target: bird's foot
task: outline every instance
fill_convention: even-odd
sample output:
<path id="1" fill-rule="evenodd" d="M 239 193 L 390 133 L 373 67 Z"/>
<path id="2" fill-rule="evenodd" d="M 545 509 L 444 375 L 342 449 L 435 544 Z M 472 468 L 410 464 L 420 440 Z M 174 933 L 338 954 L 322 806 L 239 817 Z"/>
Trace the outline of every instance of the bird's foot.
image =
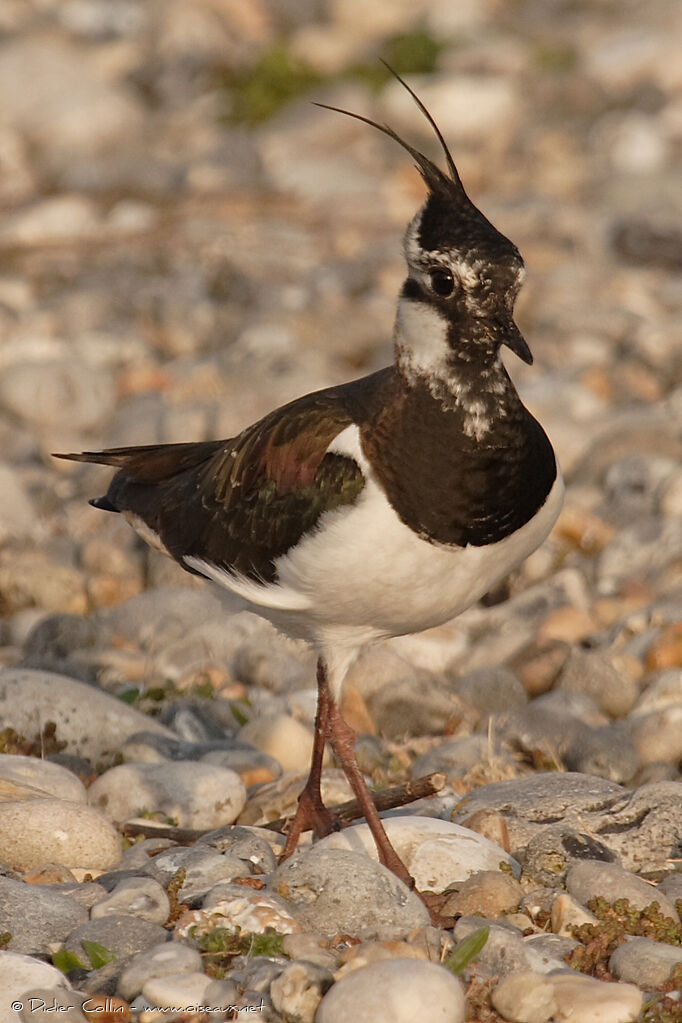
<path id="1" fill-rule="evenodd" d="M 311 789 L 306 785 L 299 798 L 297 810 L 293 818 L 287 834 L 287 840 L 279 861 L 281 863 L 292 855 L 296 848 L 302 831 L 312 830 L 317 838 L 321 838 L 340 828 L 340 821 L 324 806 L 318 787 Z"/>

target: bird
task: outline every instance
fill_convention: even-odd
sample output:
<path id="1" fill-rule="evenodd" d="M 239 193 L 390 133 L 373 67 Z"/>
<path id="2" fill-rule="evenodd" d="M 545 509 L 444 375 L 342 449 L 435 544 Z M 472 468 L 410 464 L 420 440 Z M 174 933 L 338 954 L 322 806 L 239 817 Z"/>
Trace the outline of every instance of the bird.
<path id="1" fill-rule="evenodd" d="M 514 303 L 526 271 L 519 249 L 488 220 L 467 195 L 443 135 L 423 102 L 397 72 L 392 72 L 416 103 L 444 153 L 445 171 L 386 125 L 338 107 L 316 104 L 364 122 L 392 139 L 411 156 L 427 190 L 425 199 L 403 236 L 406 274 L 397 302 L 391 364 L 364 377 L 307 394 L 275 410 L 231 439 L 136 446 L 55 456 L 108 465 L 116 470 L 105 495 L 89 502 L 96 508 L 122 514 L 145 541 L 170 556 L 185 570 L 226 588 L 288 635 L 307 640 L 317 653 L 317 706 L 310 772 L 288 830 L 282 859 L 293 854 L 303 830 L 322 838 L 339 826 L 320 794 L 323 757 L 329 743 L 357 798 L 376 845 L 379 860 L 409 887 L 415 887 L 408 869 L 391 844 L 355 756 L 355 735 L 339 711 L 344 680 L 366 646 L 443 624 L 482 598 L 546 539 L 561 509 L 565 485 L 547 433 L 523 404 L 500 356 L 504 346 L 530 366 L 532 354 L 513 317 Z"/>

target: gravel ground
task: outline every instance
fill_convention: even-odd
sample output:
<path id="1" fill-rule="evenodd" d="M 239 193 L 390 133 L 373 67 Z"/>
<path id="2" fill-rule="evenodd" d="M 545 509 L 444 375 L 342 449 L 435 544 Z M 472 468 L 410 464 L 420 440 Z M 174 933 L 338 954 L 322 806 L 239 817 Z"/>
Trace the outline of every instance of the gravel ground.
<path id="1" fill-rule="evenodd" d="M 680 1021 L 682 980 L 682 361 L 681 12 L 665 0 L 636 3 L 527 0 L 443 3 L 438 0 L 251 0 L 4 0 L 0 5 L 0 927 L 0 1023 L 36 1021 L 40 998 L 71 1023 L 142 1013 L 143 1023 L 178 1018 L 167 1007 L 219 1006 L 211 1018 L 317 1023 L 405 1021 Z M 409 97 L 382 72 L 381 56 L 407 75 L 439 122 L 472 198 L 521 251 L 529 268 L 517 318 L 536 358 L 532 368 L 508 361 L 523 398 L 553 439 L 568 483 L 566 506 L 549 540 L 490 598 L 442 628 L 369 650 L 352 673 L 344 703 L 367 778 L 382 788 L 438 771 L 446 778 L 439 795 L 387 813 L 387 829 L 421 887 L 439 893 L 450 929 L 432 929 L 422 903 L 378 864 L 359 824 L 277 865 L 280 837 L 263 825 L 290 812 L 305 777 L 315 711 L 312 654 L 142 545 L 123 522 L 87 507 L 106 483 L 107 471 L 51 461 L 50 451 L 230 436 L 288 398 L 375 370 L 391 359 L 391 324 L 402 275 L 401 234 L 423 191 L 406 155 L 366 127 L 310 105 L 311 98 L 385 120 L 435 157 L 432 137 Z M 182 828 L 171 837 L 135 838 L 125 824 L 134 818 Z M 346 782 L 330 760 L 323 784 L 331 803 L 349 798 Z"/>

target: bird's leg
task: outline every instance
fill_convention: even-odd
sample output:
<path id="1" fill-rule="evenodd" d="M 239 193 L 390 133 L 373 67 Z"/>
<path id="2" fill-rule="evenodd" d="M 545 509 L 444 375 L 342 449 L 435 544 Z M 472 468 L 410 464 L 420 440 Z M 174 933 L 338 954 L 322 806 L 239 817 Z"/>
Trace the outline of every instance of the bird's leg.
<path id="1" fill-rule="evenodd" d="M 310 772 L 307 781 L 298 801 L 298 807 L 287 834 L 287 840 L 279 861 L 287 859 L 294 852 L 302 831 L 312 829 L 319 838 L 335 829 L 336 820 L 322 802 L 321 791 L 321 780 L 323 756 L 329 728 L 329 710 L 331 702 L 326 666 L 323 660 L 319 657 L 317 665 L 318 698 L 312 756 Z"/>
<path id="2" fill-rule="evenodd" d="M 375 842 L 380 861 L 410 888 L 414 888 L 414 881 L 406 867 L 391 845 L 369 790 L 363 777 L 356 759 L 354 746 L 355 734 L 343 718 L 337 705 L 330 693 L 328 711 L 328 738 L 361 807 Z"/>

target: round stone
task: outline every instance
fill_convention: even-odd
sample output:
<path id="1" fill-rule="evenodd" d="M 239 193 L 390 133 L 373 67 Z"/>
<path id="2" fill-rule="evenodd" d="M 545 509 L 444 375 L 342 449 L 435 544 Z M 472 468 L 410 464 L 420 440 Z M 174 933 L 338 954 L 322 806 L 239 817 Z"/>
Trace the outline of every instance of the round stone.
<path id="1" fill-rule="evenodd" d="M 411 891 L 390 871 L 364 854 L 343 849 L 318 846 L 299 851 L 277 868 L 271 876 L 271 883 L 275 891 L 289 903 L 303 930 L 311 930 L 329 934 L 343 932 L 363 937 L 374 937 L 380 932 L 382 937 L 402 937 L 412 929 L 428 925 L 430 921 L 426 907 L 415 893 Z"/>
<path id="2" fill-rule="evenodd" d="M 145 983 L 153 978 L 201 972 L 201 957 L 198 951 L 180 942 L 164 942 L 136 955 L 124 969 L 119 979 L 117 989 L 121 996 L 129 1000 L 140 994 Z"/>
<path id="3" fill-rule="evenodd" d="M 151 878 L 140 877 L 126 879 L 119 882 L 107 896 L 92 907 L 90 918 L 94 919 L 113 914 L 126 913 L 159 924 L 164 924 L 168 918 L 170 910 L 170 904 L 165 890 L 159 883 Z"/>
<path id="4" fill-rule="evenodd" d="M 31 956 L 4 950 L 0 956 L 0 989 L 4 1001 L 2 1023 L 19 1018 L 9 1012 L 10 999 L 21 997 L 31 987 L 59 987 L 70 990 L 70 985 L 63 973 L 56 968 Z"/>
<path id="5" fill-rule="evenodd" d="M 313 735 L 309 728 L 288 714 L 263 714 L 250 720 L 239 732 L 240 741 L 247 743 L 278 761 L 284 771 L 292 771 L 303 770 L 309 766 L 312 754 Z"/>
<path id="6" fill-rule="evenodd" d="M 503 849 L 470 829 L 441 819 L 411 815 L 384 817 L 383 823 L 392 845 L 414 879 L 418 890 L 441 892 L 452 883 L 464 881 L 474 873 L 484 870 L 498 871 L 502 863 L 506 864 L 517 877 L 521 866 Z M 378 861 L 375 843 L 367 824 L 359 824 L 329 835 L 317 843 L 317 848 L 362 850 Z"/>
<path id="7" fill-rule="evenodd" d="M 85 787 L 78 777 L 64 767 L 36 757 L 7 754 L 0 754 L 0 781 L 7 781 L 30 786 L 44 794 L 69 800 L 73 802 L 86 803 L 87 799 Z"/>
<path id="8" fill-rule="evenodd" d="M 355 1023 L 414 1023 L 416 1019 L 432 1020 L 441 1023 L 461 1023 L 464 1019 L 464 998 L 459 981 L 444 968 L 433 963 L 410 959 L 397 959 L 375 963 L 355 971 L 340 980 L 330 989 L 321 1002 L 315 1018 L 316 1023 L 337 1023 L 341 1020 L 351 1020 Z"/>
<path id="9" fill-rule="evenodd" d="M 556 1009 L 553 985 L 545 976 L 532 971 L 519 971 L 504 978 L 492 992 L 491 1001 L 494 1008 L 510 1023 L 548 1023 Z"/>
<path id="10" fill-rule="evenodd" d="M 54 798 L 37 798 L 28 800 L 0 803 L 0 860 L 16 869 L 27 871 L 48 862 L 60 864 L 71 869 L 80 868 L 95 870 L 105 870 L 117 865 L 121 856 L 120 836 L 110 823 L 94 808 L 66 800 Z"/>
<path id="11" fill-rule="evenodd" d="M 124 764 L 110 769 L 98 778 L 89 789 L 89 801 L 112 820 L 120 822 L 145 812 L 158 812 L 175 820 L 179 826 L 200 829 L 213 828 L 232 823 L 241 811 L 246 801 L 246 789 L 239 776 L 229 769 L 203 763 L 182 761 L 174 763 L 153 764 L 141 763 Z"/>

